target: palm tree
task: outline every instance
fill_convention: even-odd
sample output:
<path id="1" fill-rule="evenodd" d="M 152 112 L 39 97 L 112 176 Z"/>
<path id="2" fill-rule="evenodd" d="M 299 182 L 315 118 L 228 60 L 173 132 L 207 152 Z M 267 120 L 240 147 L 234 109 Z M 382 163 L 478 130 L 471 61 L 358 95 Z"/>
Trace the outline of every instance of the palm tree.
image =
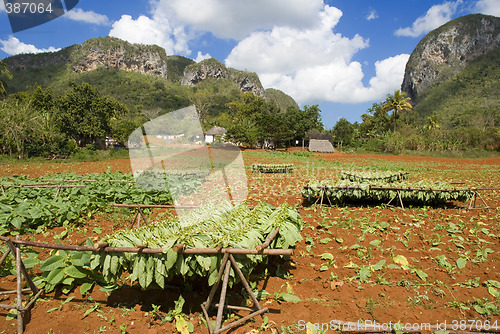
<path id="1" fill-rule="evenodd" d="M 437 121 L 437 117 L 436 115 L 432 115 L 432 116 L 427 117 L 427 128 L 428 130 L 439 129 L 440 127 L 440 126 Z"/>
<path id="2" fill-rule="evenodd" d="M 0 60 L 0 93 L 0 97 L 4 97 L 6 95 L 7 91 L 7 86 L 6 82 L 2 79 L 1 78 L 5 76 L 10 79 L 12 78 L 12 74 L 9 72 L 7 64 Z"/>
<path id="3" fill-rule="evenodd" d="M 398 112 L 405 110 L 412 110 L 412 106 L 410 102 L 410 97 L 407 97 L 405 92 L 401 92 L 400 90 L 396 90 L 393 95 L 388 94 L 385 102 L 383 103 L 382 108 L 384 111 L 388 111 L 393 110 L 394 128 L 394 133 L 396 130 L 396 120 Z"/>

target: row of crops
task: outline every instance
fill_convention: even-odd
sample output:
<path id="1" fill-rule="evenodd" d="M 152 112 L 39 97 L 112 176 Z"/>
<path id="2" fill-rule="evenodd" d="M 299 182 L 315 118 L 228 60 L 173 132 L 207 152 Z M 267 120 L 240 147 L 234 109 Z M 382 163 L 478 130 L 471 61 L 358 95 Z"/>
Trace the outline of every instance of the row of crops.
<path id="1" fill-rule="evenodd" d="M 164 204 L 172 202 L 172 196 L 164 190 L 146 190 L 160 188 L 153 186 L 145 187 L 145 184 L 154 184 L 160 181 L 142 177 L 140 185 L 135 184 L 132 174 L 114 173 L 92 174 L 85 176 L 69 173 L 62 173 L 28 180 L 26 176 L 0 178 L 0 235 L 24 232 L 39 232 L 48 227 L 58 226 L 71 222 L 80 222 L 97 211 L 108 207 L 111 202 L 130 204 Z M 432 205 L 440 204 L 450 201 L 466 202 L 475 194 L 469 189 L 457 189 L 454 185 L 442 182 L 437 183 L 426 181 L 412 182 L 408 180 L 409 173 L 378 171 L 351 171 L 341 173 L 341 180 L 312 180 L 302 190 L 302 196 L 310 202 L 315 202 L 322 198 L 331 203 L 342 203 L 348 201 L 364 201 L 368 200 L 389 201 L 397 196 L 404 202 Z M 255 169 L 264 172 L 290 172 L 293 165 L 253 165 Z M 192 183 L 176 182 L 184 188 L 178 190 L 184 193 L 194 191 L 202 184 L 203 178 L 187 177 Z M 37 188 L 36 185 L 53 185 L 51 188 Z"/>
<path id="2" fill-rule="evenodd" d="M 169 193 L 164 191 L 148 191 L 135 185 L 132 174 L 114 173 L 92 174 L 84 176 L 70 173 L 62 173 L 55 175 L 29 179 L 25 176 L 15 177 L 0 177 L 0 183 L 2 190 L 0 197 L 0 236 L 8 233 L 13 234 L 24 232 L 40 232 L 46 227 L 59 226 L 69 222 L 77 223 L 90 216 L 98 210 L 108 208 L 111 202 L 124 203 L 163 204 L 171 202 L 171 197 Z M 53 187 L 45 187 L 49 184 Z"/>
<path id="3" fill-rule="evenodd" d="M 341 173 L 341 180 L 312 180 L 302 190 L 302 197 L 312 203 L 322 200 L 331 203 L 342 203 L 352 201 L 383 201 L 387 202 L 396 198 L 400 201 L 423 205 L 439 205 L 451 201 L 465 202 L 471 199 L 474 194 L 473 190 L 469 189 L 457 189 L 455 185 L 445 182 L 415 181 L 407 181 L 409 173 L 371 172 L 356 172 L 352 173 Z"/>
<path id="4" fill-rule="evenodd" d="M 300 232 L 303 227 L 303 220 L 295 208 L 285 204 L 275 208 L 268 204 L 261 203 L 251 210 L 245 202 L 234 208 L 228 203 L 222 206 L 205 208 L 213 213 L 210 218 L 203 220 L 198 219 L 207 215 L 196 213 L 190 217 L 191 225 L 181 225 L 177 217 L 132 230 L 122 230 L 101 240 L 112 247 L 133 247 L 137 245 L 145 245 L 150 248 L 163 248 L 165 253 L 157 254 L 125 253 L 96 253 L 91 260 L 91 269 L 101 272 L 107 283 L 114 283 L 121 278 L 124 272 L 130 273 L 131 282 L 137 281 L 143 289 L 155 286 L 163 288 L 166 281 L 179 275 L 185 278 L 207 277 L 210 285 L 215 283 L 221 259 L 220 257 L 206 254 L 186 254 L 178 253 L 171 248 L 175 245 L 182 244 L 187 248 L 204 249 L 208 248 L 227 247 L 246 249 L 254 249 L 265 241 L 269 235 L 279 226 L 279 233 L 270 244 L 270 248 L 285 249 L 292 247 L 302 239 Z M 266 255 L 234 255 L 239 266 L 245 274 L 249 274 L 258 264 L 268 260 Z M 233 271 L 230 275 L 230 283 L 236 279 Z"/>
<path id="5" fill-rule="evenodd" d="M 293 164 L 253 164 L 252 167 L 252 172 L 269 173 L 289 173 L 293 171 Z"/>
<path id="6" fill-rule="evenodd" d="M 409 172 L 379 171 L 354 171 L 350 172 L 341 172 L 341 179 L 346 180 L 354 182 L 369 182 L 373 181 L 378 182 L 394 182 L 402 180 L 409 180 Z"/>

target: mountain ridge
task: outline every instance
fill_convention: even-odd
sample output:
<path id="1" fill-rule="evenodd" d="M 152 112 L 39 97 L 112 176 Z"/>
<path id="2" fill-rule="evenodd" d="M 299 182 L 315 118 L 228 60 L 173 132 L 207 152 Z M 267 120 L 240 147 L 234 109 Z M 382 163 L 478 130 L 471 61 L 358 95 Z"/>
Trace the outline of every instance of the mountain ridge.
<path id="1" fill-rule="evenodd" d="M 124 71 L 149 76 L 156 79 L 144 79 L 148 81 L 159 79 L 164 81 L 163 85 L 170 87 L 179 85 L 176 94 L 183 90 L 182 86 L 192 87 L 197 86 L 208 79 L 220 79 L 224 81 L 211 81 L 211 85 L 228 85 L 241 92 L 250 92 L 269 101 L 273 101 L 283 112 L 290 106 L 298 108 L 297 104 L 291 97 L 280 91 L 267 94 L 261 83 L 257 73 L 241 71 L 227 67 L 216 59 L 209 59 L 196 63 L 191 59 L 176 55 L 168 56 L 163 48 L 153 45 L 133 44 L 114 37 L 100 37 L 87 40 L 81 44 L 71 45 L 56 52 L 35 54 L 24 54 L 8 57 L 3 60 L 14 75 L 14 79 L 9 82 L 9 93 L 16 93 L 25 90 L 34 85 L 40 85 L 44 87 L 61 85 L 58 81 L 78 81 L 82 78 L 94 75 L 104 78 L 107 71 L 112 76 L 115 71 Z M 220 77 L 214 73 L 226 73 Z"/>
<path id="2" fill-rule="evenodd" d="M 480 56 L 500 47 L 500 18 L 481 14 L 471 14 L 452 20 L 430 32 L 419 42 L 411 54 L 406 66 L 401 90 L 407 93 L 413 103 L 418 103 L 419 97 L 429 89 L 448 79 L 462 70 L 471 62 Z"/>

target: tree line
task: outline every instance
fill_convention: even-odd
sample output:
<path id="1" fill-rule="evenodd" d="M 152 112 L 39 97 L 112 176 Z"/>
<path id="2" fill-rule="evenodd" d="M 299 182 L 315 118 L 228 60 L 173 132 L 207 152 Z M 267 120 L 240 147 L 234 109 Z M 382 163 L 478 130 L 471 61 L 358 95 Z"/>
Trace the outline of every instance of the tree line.
<path id="1" fill-rule="evenodd" d="M 70 155 L 77 151 L 79 147 L 105 148 L 105 138 L 110 137 L 120 143 L 126 143 L 130 134 L 148 120 L 169 111 L 162 110 L 150 116 L 146 113 L 132 112 L 125 105 L 102 94 L 93 86 L 85 82 L 80 84 L 69 83 L 67 91 L 61 95 L 54 94 L 50 88 L 44 89 L 38 85 L 26 91 L 10 95 L 5 99 L 0 101 L 0 154 L 21 158 L 37 156 Z M 292 141 L 305 139 L 309 130 L 324 131 L 318 106 L 307 106 L 302 110 L 292 107 L 284 113 L 274 104 L 249 92 L 240 94 L 239 98 L 229 102 L 223 107 L 217 105 L 218 111 L 215 115 L 208 112 L 218 101 L 212 100 L 207 93 L 204 101 L 198 93 L 192 101 L 197 107 L 202 127 L 206 130 L 216 124 L 227 129 L 226 140 L 250 147 L 267 142 L 276 147 L 289 146 Z"/>
<path id="2" fill-rule="evenodd" d="M 496 118 L 492 116 L 488 126 L 475 126 L 474 122 L 468 122 L 453 124 L 448 124 L 442 120 L 440 116 L 435 114 L 425 115 L 414 111 L 410 100 L 405 93 L 398 90 L 391 94 L 387 95 L 386 100 L 372 105 L 361 117 L 362 121 L 351 123 L 342 117 L 330 131 L 333 136 L 334 145 L 347 149 L 364 150 L 374 152 L 379 152 L 401 154 L 406 151 L 427 152 L 459 152 L 477 150 L 500 151 L 500 121 L 498 112 Z M 488 112 L 478 113 L 488 116 Z"/>

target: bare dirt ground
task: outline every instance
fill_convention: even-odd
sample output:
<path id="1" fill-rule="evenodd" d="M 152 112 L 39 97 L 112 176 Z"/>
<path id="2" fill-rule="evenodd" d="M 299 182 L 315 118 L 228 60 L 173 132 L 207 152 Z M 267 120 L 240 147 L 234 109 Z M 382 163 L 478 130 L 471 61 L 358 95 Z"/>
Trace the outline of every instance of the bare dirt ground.
<path id="1" fill-rule="evenodd" d="M 477 159 L 461 159 L 348 154 L 338 153 L 301 157 L 283 153 L 268 153 L 257 150 L 245 150 L 243 154 L 245 165 L 256 163 L 293 163 L 296 168 L 292 174 L 253 174 L 248 168 L 249 204 L 264 201 L 276 205 L 286 202 L 297 207 L 306 224 L 302 233 L 304 240 L 298 244 L 290 261 L 272 259 L 267 267 L 255 271 L 249 280 L 268 293 L 261 303 L 270 309 L 265 325 L 260 317 L 234 329 L 229 333 L 306 333 L 305 324 L 321 329 L 309 333 L 333 333 L 330 320 L 386 324 L 398 322 L 415 326 L 424 323 L 422 332 L 429 332 L 425 324 L 455 324 L 458 331 L 463 324 L 474 326 L 464 329 L 475 331 L 479 325 L 490 324 L 491 331 L 500 331 L 500 306 L 497 287 L 492 281 L 500 282 L 500 233 L 500 190 L 479 191 L 490 208 L 466 210 L 463 203 L 453 203 L 440 207 L 410 207 L 403 210 L 386 206 L 381 203 L 354 203 L 344 206 L 324 207 L 305 205 L 299 191 L 311 178 L 325 177 L 336 178 L 341 170 L 358 169 L 404 170 L 410 172 L 412 180 L 441 180 L 465 182 L 464 187 L 500 187 L 500 158 Z M 26 326 L 26 333 L 178 333 L 173 323 L 161 321 L 181 294 L 186 300 L 183 311 L 194 326 L 194 333 L 208 333 L 200 308 L 210 289 L 204 280 L 188 285 L 179 280 L 163 291 L 142 291 L 136 287 L 127 287 L 111 293 L 102 292 L 95 286 L 90 296 L 82 296 L 78 289 L 65 296 L 59 291 L 47 294 L 36 302 Z M 31 177 L 70 171 L 81 174 L 109 171 L 131 173 L 128 159 L 94 162 L 51 162 L 32 164 L 0 164 L 5 175 L 27 174 Z M 95 240 L 118 229 L 128 228 L 133 213 L 126 210 L 110 211 L 95 215 L 89 221 L 83 234 L 75 227 L 63 242 L 67 244 L 76 244 L 88 238 Z M 6 320 L 7 311 L 0 309 L 0 333 L 15 333 L 16 320 Z M 50 242 L 65 229 L 58 227 L 43 234 L 21 237 Z M 230 288 L 229 295 L 233 305 L 243 302 L 241 284 Z M 0 277 L 0 290 L 15 289 L 15 276 Z M 289 303 L 282 298 L 285 293 L 298 297 L 299 301 Z M 13 297 L 0 296 L 0 303 L 14 303 Z M 153 305 L 161 305 L 157 318 L 152 311 Z M 148 214 L 152 217 L 162 214 L 165 210 L 156 210 Z M 237 315 L 227 314 L 225 319 L 236 319 Z M 465 266 L 459 265 L 458 259 L 465 259 Z M 69 303 L 62 304 L 69 297 L 73 297 Z M 84 315 L 91 307 L 96 310 Z"/>

